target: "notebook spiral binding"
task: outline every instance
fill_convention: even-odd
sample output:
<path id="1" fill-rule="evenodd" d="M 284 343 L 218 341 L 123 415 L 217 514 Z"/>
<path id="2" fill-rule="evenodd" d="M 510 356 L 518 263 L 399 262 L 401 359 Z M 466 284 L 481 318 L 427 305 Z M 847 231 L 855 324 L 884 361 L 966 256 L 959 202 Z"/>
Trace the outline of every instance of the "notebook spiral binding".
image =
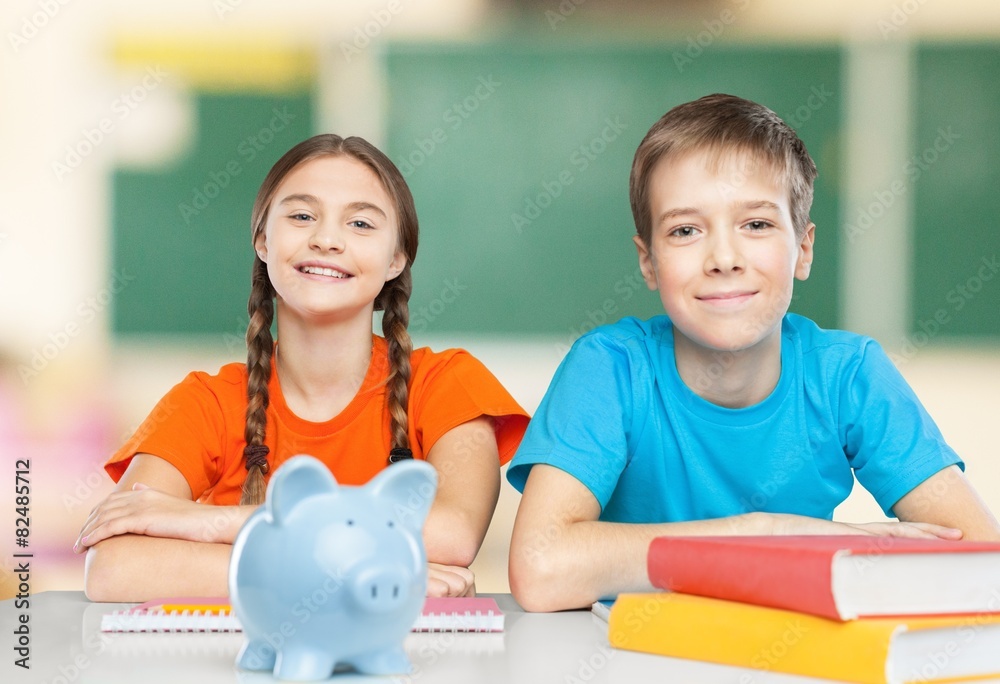
<path id="1" fill-rule="evenodd" d="M 478 610 L 474 612 L 468 611 L 461 613 L 457 612 L 435 613 L 425 613 L 418 618 L 411 631 L 420 632 L 494 632 L 503 630 L 504 616 L 491 610 L 484 612 Z"/>
<path id="2" fill-rule="evenodd" d="M 215 605 L 212 610 L 181 609 L 175 605 L 166 609 L 160 606 L 161 601 L 152 601 L 137 608 L 116 611 L 101 616 L 100 632 L 167 633 L 193 632 L 236 633 L 243 631 L 240 622 L 230 606 Z M 411 628 L 411 632 L 460 632 L 469 633 L 500 632 L 504 630 L 504 615 L 493 599 L 475 598 L 428 598 L 423 611 Z M 195 600 L 183 600 L 193 604 Z M 202 600 L 197 605 L 206 605 Z"/>
<path id="3" fill-rule="evenodd" d="M 195 611 L 173 611 L 151 610 L 137 613 L 132 611 L 117 611 L 102 617 L 101 630 L 107 632 L 242 632 L 242 627 L 233 612 L 218 613 Z"/>

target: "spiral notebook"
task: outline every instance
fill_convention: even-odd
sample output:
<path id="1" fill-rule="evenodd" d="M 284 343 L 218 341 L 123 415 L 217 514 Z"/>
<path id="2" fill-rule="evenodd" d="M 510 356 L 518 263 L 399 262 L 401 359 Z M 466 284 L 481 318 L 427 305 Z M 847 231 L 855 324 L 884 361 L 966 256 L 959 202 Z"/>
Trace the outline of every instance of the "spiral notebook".
<path id="1" fill-rule="evenodd" d="M 170 598 L 150 601 L 126 610 L 119 610 L 102 616 L 101 632 L 239 632 L 243 630 L 226 598 Z M 483 597 L 468 598 L 428 597 L 421 614 L 411 629 L 412 632 L 502 632 L 504 628 L 504 615 L 493 598 Z"/>

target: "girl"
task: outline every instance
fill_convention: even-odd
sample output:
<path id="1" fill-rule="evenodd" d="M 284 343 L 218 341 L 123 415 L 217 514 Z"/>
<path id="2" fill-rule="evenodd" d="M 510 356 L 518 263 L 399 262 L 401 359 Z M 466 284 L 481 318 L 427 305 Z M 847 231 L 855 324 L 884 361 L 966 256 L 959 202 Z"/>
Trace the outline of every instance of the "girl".
<path id="1" fill-rule="evenodd" d="M 341 484 L 362 484 L 396 459 L 424 458 L 438 469 L 439 488 L 424 530 L 431 596 L 474 594 L 474 578 L 468 569 L 484 537 L 499 494 L 499 467 L 512 457 L 528 422 L 524 411 L 482 365 L 463 350 L 413 350 L 407 330 L 412 265 L 417 249 L 418 225 L 412 197 L 399 171 L 385 155 L 361 138 L 318 135 L 292 148 L 271 168 L 258 193 L 252 212 L 252 240 L 256 255 L 252 272 L 246 364 L 228 364 L 216 375 L 194 372 L 165 396 L 130 440 L 105 464 L 117 484 L 116 491 L 96 507 L 84 525 L 74 549 L 87 553 L 85 580 L 87 596 L 94 601 L 143 601 L 157 596 L 226 595 L 230 545 L 243 522 L 264 499 L 267 475 L 291 456 L 305 452 L 324 461 Z M 375 310 L 383 310 L 382 337 L 371 334 Z M 279 341 L 272 340 L 271 325 L 276 314 Z"/>

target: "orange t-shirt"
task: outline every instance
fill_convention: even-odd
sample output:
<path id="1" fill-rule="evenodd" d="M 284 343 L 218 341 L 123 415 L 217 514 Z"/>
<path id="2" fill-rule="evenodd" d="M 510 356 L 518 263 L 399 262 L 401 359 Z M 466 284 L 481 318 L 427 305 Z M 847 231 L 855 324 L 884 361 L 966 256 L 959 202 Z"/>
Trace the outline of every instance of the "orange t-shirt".
<path id="1" fill-rule="evenodd" d="M 216 376 L 194 371 L 165 395 L 135 433 L 105 464 L 105 469 L 117 483 L 136 453 L 148 453 L 167 460 L 185 476 L 195 500 L 220 505 L 237 505 L 247 473 L 243 460 L 247 374 L 245 364 L 237 363 L 224 365 Z M 385 383 L 388 373 L 387 345 L 384 339 L 375 335 L 372 359 L 360 389 L 349 405 L 328 422 L 311 422 L 298 417 L 286 406 L 276 371 L 271 373 L 265 444 L 269 447 L 269 475 L 287 459 L 298 454 L 309 454 L 325 462 L 340 484 L 363 484 L 388 465 L 391 437 Z M 452 349 L 437 353 L 422 347 L 411 354 L 411 377 L 407 410 L 410 447 L 415 459 L 423 459 L 441 436 L 458 425 L 484 415 L 494 417 L 501 466 L 510 460 L 522 439 L 529 417 L 484 365 L 464 350 Z"/>

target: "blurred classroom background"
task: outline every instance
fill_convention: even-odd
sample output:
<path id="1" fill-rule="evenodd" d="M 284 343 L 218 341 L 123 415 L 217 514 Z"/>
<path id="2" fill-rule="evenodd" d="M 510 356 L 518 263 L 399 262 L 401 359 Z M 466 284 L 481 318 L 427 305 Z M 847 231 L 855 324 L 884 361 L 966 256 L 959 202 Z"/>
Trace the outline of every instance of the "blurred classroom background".
<path id="1" fill-rule="evenodd" d="M 968 475 L 995 512 L 1000 510 L 1000 466 L 995 423 L 1000 400 L 1000 280 L 997 276 L 1000 160 L 1000 5 L 990 0 L 846 0 L 838 2 L 775 0 L 422 0 L 341 1 L 177 0 L 169 4 L 98 0 L 10 0 L 0 12 L 0 280 L 0 480 L 1 598 L 14 594 L 15 462 L 30 458 L 32 591 L 82 588 L 83 564 L 69 549 L 90 509 L 112 489 L 101 464 L 147 414 L 159 397 L 188 372 L 242 359 L 250 262 L 249 212 L 256 189 L 270 165 L 293 143 L 321 131 L 363 135 L 386 151 L 402 169 L 415 195 L 422 231 L 410 311 L 416 345 L 467 347 L 487 364 L 529 411 L 534 411 L 562 355 L 581 332 L 624 315 L 653 316 L 659 300 L 642 285 L 637 269 L 626 189 L 630 160 L 645 130 L 669 107 L 711 92 L 730 92 L 766 103 L 799 131 L 820 167 L 813 218 L 818 226 L 815 272 L 798 290 L 792 307 L 822 324 L 874 335 L 888 350 L 967 464 Z M 518 496 L 505 481 L 497 516 L 475 567 L 480 591 L 506 591 L 507 543 Z M 872 499 L 860 487 L 836 514 L 845 521 L 882 518 Z"/>

